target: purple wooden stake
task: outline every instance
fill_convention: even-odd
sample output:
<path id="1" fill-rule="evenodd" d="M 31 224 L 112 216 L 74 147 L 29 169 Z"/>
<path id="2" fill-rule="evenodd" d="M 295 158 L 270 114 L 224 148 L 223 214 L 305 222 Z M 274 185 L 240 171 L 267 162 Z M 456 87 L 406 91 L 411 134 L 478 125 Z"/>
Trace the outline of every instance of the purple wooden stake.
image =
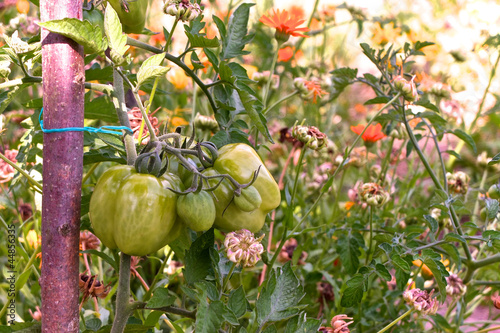
<path id="1" fill-rule="evenodd" d="M 43 166 L 42 239 L 42 264 L 40 281 L 42 298 L 42 333 L 77 333 L 79 329 L 79 292 L 78 288 L 79 270 L 79 235 L 83 147 L 83 132 L 78 132 L 44 133 Z M 48 129 L 83 126 L 84 113 L 84 71 L 83 50 L 81 46 L 69 39 L 42 29 L 42 48 L 44 127 Z M 82 0 L 40 0 L 41 21 L 68 18 L 82 18 Z"/>

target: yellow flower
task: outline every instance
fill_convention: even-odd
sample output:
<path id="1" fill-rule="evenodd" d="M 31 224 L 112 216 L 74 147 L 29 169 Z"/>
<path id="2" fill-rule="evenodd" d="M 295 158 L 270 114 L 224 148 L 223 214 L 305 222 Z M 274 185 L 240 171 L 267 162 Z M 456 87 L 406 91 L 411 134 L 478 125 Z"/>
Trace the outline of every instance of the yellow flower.
<path id="1" fill-rule="evenodd" d="M 181 117 L 176 116 L 171 119 L 171 126 L 173 126 L 175 128 L 179 126 L 182 126 L 189 125 L 189 122 L 185 120 L 185 119 Z"/>
<path id="2" fill-rule="evenodd" d="M 31 248 L 36 249 L 40 245 L 40 241 L 37 234 L 35 230 L 29 230 L 29 231 L 26 237 L 26 241 L 29 245 Z"/>
<path id="3" fill-rule="evenodd" d="M 254 73 L 256 73 L 258 70 L 259 69 L 255 66 L 250 65 L 246 64 L 243 64 L 242 66 L 247 72 L 248 77 L 251 78 L 253 77 Z"/>
<path id="4" fill-rule="evenodd" d="M 374 44 L 384 45 L 390 42 L 394 42 L 397 37 L 401 35 L 401 28 L 394 26 L 394 22 L 389 23 L 382 26 L 379 21 L 374 25 L 374 30 L 372 40 Z"/>
<path id="5" fill-rule="evenodd" d="M 188 85 L 190 81 L 189 78 L 181 68 L 174 67 L 167 74 L 167 80 L 172 83 L 173 86 L 178 90 L 184 90 Z"/>

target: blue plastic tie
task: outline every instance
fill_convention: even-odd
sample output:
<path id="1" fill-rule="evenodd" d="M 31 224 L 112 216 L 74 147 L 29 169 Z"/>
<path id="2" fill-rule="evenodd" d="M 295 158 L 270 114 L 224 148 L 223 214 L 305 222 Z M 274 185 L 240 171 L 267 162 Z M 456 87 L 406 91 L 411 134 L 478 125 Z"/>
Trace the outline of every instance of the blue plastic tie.
<path id="1" fill-rule="evenodd" d="M 43 126 L 43 122 L 41 118 L 43 113 L 43 109 L 42 107 L 39 116 L 39 121 L 42 132 L 47 133 L 54 133 L 63 132 L 78 131 L 80 132 L 85 131 L 95 133 L 104 133 L 118 135 L 122 135 L 122 132 L 118 130 L 124 130 L 133 133 L 131 129 L 125 126 L 102 126 L 98 128 L 90 127 L 73 127 L 53 129 L 45 129 Z"/>

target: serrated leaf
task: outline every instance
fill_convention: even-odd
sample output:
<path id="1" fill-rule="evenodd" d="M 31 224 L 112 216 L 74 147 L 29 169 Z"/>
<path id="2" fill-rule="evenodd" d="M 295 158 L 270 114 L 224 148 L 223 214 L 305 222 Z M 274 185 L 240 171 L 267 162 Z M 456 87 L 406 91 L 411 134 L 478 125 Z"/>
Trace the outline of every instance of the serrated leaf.
<path id="1" fill-rule="evenodd" d="M 249 18 L 249 12 L 251 7 L 256 4 L 244 3 L 238 7 L 230 17 L 227 30 L 227 34 L 223 35 L 220 26 L 220 22 L 215 21 L 221 33 L 222 43 L 222 50 L 220 56 L 220 60 L 225 60 L 239 56 L 248 54 L 248 51 L 243 51 L 245 45 L 251 41 L 253 36 L 247 36 L 247 29 Z"/>
<path id="2" fill-rule="evenodd" d="M 193 284 L 196 282 L 204 280 L 207 275 L 211 272 L 211 265 L 210 252 L 209 248 L 214 245 L 214 233 L 213 228 L 203 234 L 194 241 L 188 251 L 186 251 L 185 262 L 184 277 L 189 284 Z"/>
<path id="3" fill-rule="evenodd" d="M 351 279 L 346 282 L 347 287 L 344 291 L 342 295 L 341 304 L 342 307 L 350 307 L 358 305 L 361 301 L 363 297 L 363 294 L 365 290 L 365 280 L 366 280 L 365 276 L 360 274 L 355 274 Z"/>
<path id="4" fill-rule="evenodd" d="M 486 198 L 485 200 L 487 213 L 488 213 L 488 219 L 492 220 L 493 219 L 495 218 L 499 211 L 499 201 L 495 199 Z"/>
<path id="5" fill-rule="evenodd" d="M 392 278 L 391 275 L 387 269 L 384 265 L 378 263 L 375 267 L 376 269 L 376 274 L 380 277 L 387 281 L 391 281 Z"/>
<path id="6" fill-rule="evenodd" d="M 90 94 L 85 96 L 85 102 L 84 115 L 85 119 L 96 119 L 111 123 L 118 123 L 118 117 L 116 113 L 116 110 L 108 95 L 97 96 L 99 97 L 89 100 L 88 98 Z"/>
<path id="7" fill-rule="evenodd" d="M 161 53 L 152 56 L 145 60 L 142 64 L 137 73 L 137 85 L 138 87 L 145 83 L 147 80 L 165 75 L 169 69 L 168 67 L 160 66 L 165 56 L 165 53 Z"/>
<path id="8" fill-rule="evenodd" d="M 228 303 L 228 307 L 235 315 L 238 318 L 242 316 L 246 313 L 247 309 L 247 303 L 248 305 L 243 287 L 244 286 L 241 286 L 231 292 L 229 296 Z"/>
<path id="9" fill-rule="evenodd" d="M 317 333 L 322 321 L 312 318 L 307 318 L 306 312 L 302 312 L 297 316 L 294 317 L 288 321 L 286 326 L 285 333 Z"/>
<path id="10" fill-rule="evenodd" d="M 256 103 L 259 103 L 255 97 L 245 90 L 237 89 L 238 94 L 245 109 L 252 122 L 252 124 L 256 126 L 260 133 L 264 135 L 271 143 L 274 143 L 270 133 L 266 125 L 267 121 L 260 111 L 260 104 L 258 107 Z"/>
<path id="11" fill-rule="evenodd" d="M 413 104 L 417 105 L 422 106 L 433 111 L 437 113 L 439 113 L 439 110 L 437 106 L 432 103 L 428 100 L 424 99 L 420 99 Z"/>
<path id="12" fill-rule="evenodd" d="M 496 239 L 500 239 L 500 232 L 495 230 L 486 230 L 482 235 L 483 239 L 487 240 Z"/>
<path id="13" fill-rule="evenodd" d="M 461 264 L 462 264 L 459 251 L 458 251 L 457 247 L 451 244 L 441 244 L 441 247 L 446 251 L 453 263 L 457 266 L 457 270 L 460 270 L 461 268 Z"/>
<path id="14" fill-rule="evenodd" d="M 259 325 L 270 322 L 280 321 L 286 319 L 291 318 L 299 312 L 296 307 L 299 302 L 304 296 L 303 287 L 291 268 L 290 263 L 286 263 L 282 268 L 278 268 L 272 272 L 270 277 L 263 288 L 256 303 L 257 319 Z"/>
<path id="15" fill-rule="evenodd" d="M 82 21 L 75 18 L 67 18 L 63 19 L 36 23 L 40 26 L 52 32 L 60 34 L 73 40 L 84 47 L 90 53 L 97 53 L 104 56 L 104 52 L 107 48 L 107 40 L 103 38 L 101 29 L 98 25 L 94 26 L 87 20 Z"/>
<path id="16" fill-rule="evenodd" d="M 122 27 L 118 15 L 112 6 L 106 6 L 104 18 L 104 26 L 106 35 L 109 43 L 109 47 L 122 56 L 127 51 L 129 47 L 127 44 L 127 35 L 123 34 Z"/>
<path id="17" fill-rule="evenodd" d="M 4 111 L 15 97 L 21 92 L 21 85 L 17 86 L 15 86 L 7 90 L 0 93 L 0 114 L 4 112 Z"/>
<path id="18" fill-rule="evenodd" d="M 359 266 L 359 256 L 361 255 L 360 246 L 355 238 L 348 236 L 340 237 L 337 243 L 337 250 L 339 253 L 342 264 L 348 274 L 352 275 L 356 272 Z"/>
<path id="19" fill-rule="evenodd" d="M 472 137 L 461 129 L 455 129 L 454 131 L 450 132 L 462 140 L 468 145 L 470 146 L 475 154 L 477 154 L 477 148 L 475 143 Z"/>
<path id="20" fill-rule="evenodd" d="M 438 221 L 431 216 L 429 215 L 424 215 L 424 218 L 428 223 L 432 233 L 435 233 L 437 230 L 439 226 Z"/>
<path id="21" fill-rule="evenodd" d="M 466 240 L 461 236 L 457 234 L 453 233 L 449 233 L 445 235 L 444 240 L 450 242 L 457 242 L 457 241 L 462 243 L 466 243 Z"/>
<path id="22" fill-rule="evenodd" d="M 169 294 L 168 289 L 164 288 L 158 288 L 154 290 L 154 292 L 152 298 L 147 302 L 146 307 L 149 309 L 155 309 L 170 306 L 174 303 L 176 299 L 175 296 Z"/>
<path id="23" fill-rule="evenodd" d="M 400 255 L 396 254 L 395 253 L 392 257 L 391 255 L 391 260 L 395 267 L 399 268 L 400 269 L 406 273 L 410 273 L 411 268 L 407 261 L 403 259 Z"/>
<path id="24" fill-rule="evenodd" d="M 220 46 L 219 40 L 215 37 L 211 39 L 208 38 L 203 36 L 191 34 L 190 32 L 186 31 L 185 33 L 190 43 L 192 48 L 216 48 Z"/>
<path id="25" fill-rule="evenodd" d="M 439 298 L 440 298 L 442 303 L 446 298 L 446 289 L 447 283 L 445 277 L 447 277 L 449 274 L 446 268 L 440 260 L 441 256 L 432 250 L 426 249 L 423 252 L 423 258 L 422 262 L 431 270 L 437 283 L 439 288 L 440 294 Z"/>

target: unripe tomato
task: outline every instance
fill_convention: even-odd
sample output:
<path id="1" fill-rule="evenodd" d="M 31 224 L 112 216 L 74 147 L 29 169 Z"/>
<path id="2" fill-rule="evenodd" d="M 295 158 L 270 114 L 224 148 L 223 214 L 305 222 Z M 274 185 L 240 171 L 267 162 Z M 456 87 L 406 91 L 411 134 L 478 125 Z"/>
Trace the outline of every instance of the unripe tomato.
<path id="1" fill-rule="evenodd" d="M 250 212 L 260 207 L 262 203 L 262 199 L 260 194 L 254 186 L 250 186 L 244 189 L 243 189 L 240 196 L 235 196 L 234 201 L 236 206 L 243 211 Z"/>
<path id="2" fill-rule="evenodd" d="M 205 231 L 209 229 L 213 226 L 216 214 L 215 206 L 210 194 L 204 191 L 200 191 L 199 193 L 190 193 L 180 196 L 177 201 L 177 213 L 181 219 L 188 227 L 194 231 Z"/>
<path id="3" fill-rule="evenodd" d="M 488 193 L 489 197 L 493 199 L 500 199 L 500 189 L 499 184 L 494 184 L 489 188 Z"/>
<path id="4" fill-rule="evenodd" d="M 137 173 L 134 167 L 130 166 L 120 165 L 111 168 L 104 172 L 96 184 L 90 203 L 89 215 L 95 235 L 101 240 L 104 245 L 112 249 L 117 248 L 128 255 L 143 256 L 159 250 L 174 238 L 170 233 L 176 221 L 176 204 L 178 195 L 166 188 L 182 189 L 182 183 L 176 175 L 167 173 L 158 178 L 151 175 Z"/>
<path id="5" fill-rule="evenodd" d="M 83 20 L 87 20 L 88 21 L 94 26 L 99 26 L 103 34 L 104 32 L 104 17 L 102 12 L 92 6 L 93 7 L 89 10 L 84 9 L 83 12 Z"/>
<path id="6" fill-rule="evenodd" d="M 117 13 L 125 33 L 141 33 L 144 28 L 146 20 L 146 16 L 148 4 L 148 0 L 108 0 L 109 3 Z M 128 11 L 129 12 L 124 8 L 128 7 Z"/>

